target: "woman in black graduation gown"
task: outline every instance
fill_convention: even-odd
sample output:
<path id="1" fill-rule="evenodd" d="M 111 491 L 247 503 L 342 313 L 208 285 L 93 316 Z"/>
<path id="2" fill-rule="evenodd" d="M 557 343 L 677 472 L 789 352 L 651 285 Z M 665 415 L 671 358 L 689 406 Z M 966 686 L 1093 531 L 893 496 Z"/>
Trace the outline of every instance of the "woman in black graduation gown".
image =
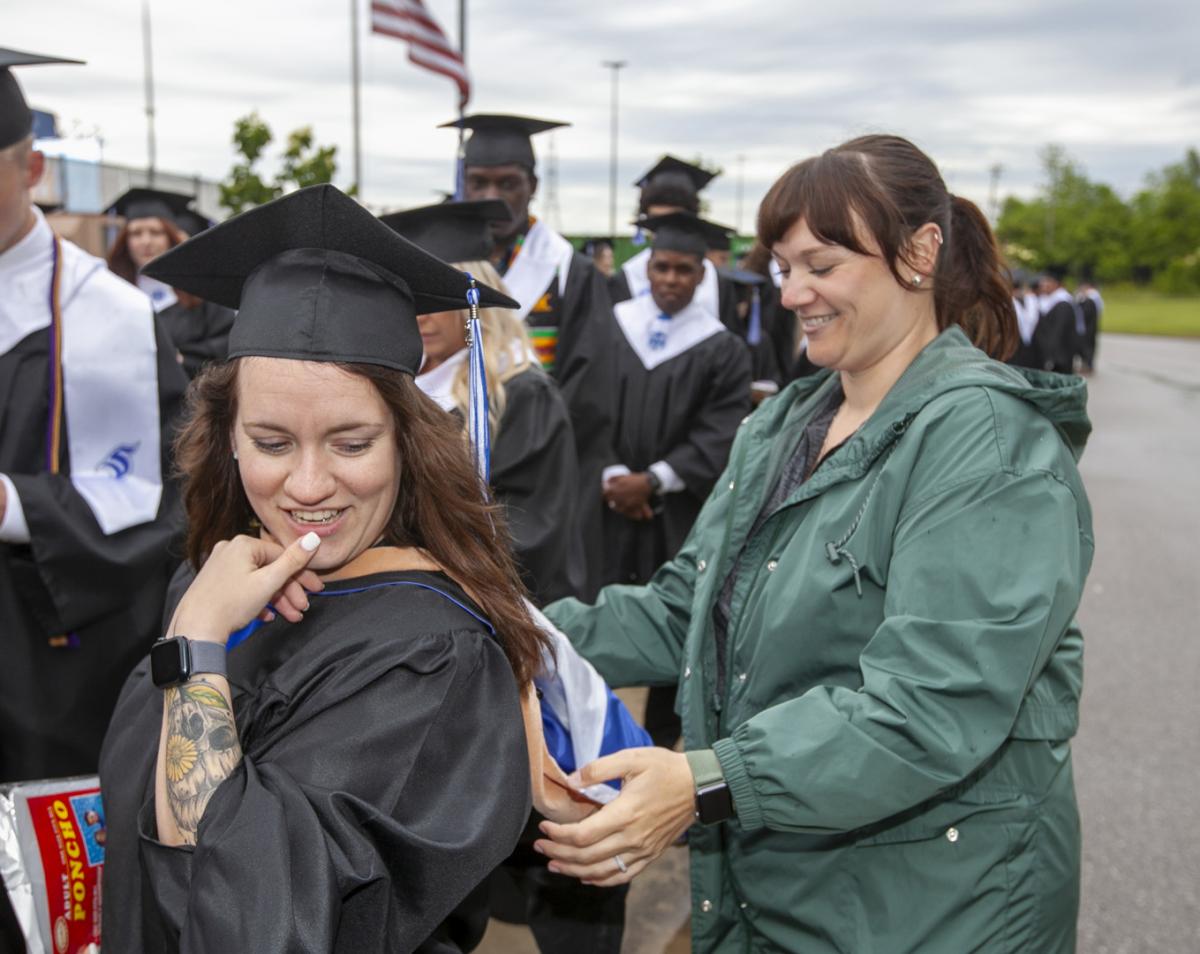
<path id="1" fill-rule="evenodd" d="M 555 381 L 540 367 L 524 324 L 504 309 L 486 308 L 480 311 L 491 429 L 491 489 L 504 510 L 524 583 L 539 605 L 582 592 L 586 582 L 583 544 L 576 527 L 576 496 L 579 484 L 578 466 L 569 411 Z M 404 237 L 488 285 L 506 291 L 503 281 L 487 259 L 492 243 L 488 221 L 509 217 L 507 206 L 498 200 L 441 203 L 382 216 L 382 220 Z M 419 316 L 425 358 L 415 383 L 445 410 L 453 412 L 465 423 L 469 410 L 467 344 L 464 309 Z"/>
<path id="2" fill-rule="evenodd" d="M 159 259 L 150 269 L 160 280 L 240 309 L 226 363 L 204 371 L 193 384 L 191 415 L 177 443 L 189 520 L 188 557 L 198 572 L 172 611 L 166 635 L 126 684 L 101 755 L 101 778 L 107 810 L 108 852 L 104 883 L 104 947 L 125 954 L 142 952 L 455 951 L 473 948 L 484 928 L 486 903 L 463 902 L 517 841 L 530 807 L 530 774 L 521 701 L 542 654 L 542 637 L 523 607 L 523 589 L 506 545 L 502 515 L 486 503 L 457 424 L 420 393 L 412 381 L 422 353 L 414 314 L 449 308 L 467 293 L 466 277 L 397 236 L 330 185 L 299 191 L 216 227 Z M 483 305 L 509 305 L 505 296 L 481 286 Z"/>
<path id="3" fill-rule="evenodd" d="M 140 270 L 157 256 L 182 243 L 189 237 L 181 222 L 199 221 L 200 217 L 186 207 L 193 197 L 159 190 L 137 188 L 129 191 L 116 200 L 110 210 L 126 218 L 126 223 L 116 236 L 107 258 L 109 269 L 150 296 L 158 320 L 173 342 L 181 365 L 190 380 L 207 364 L 224 359 L 234 315 L 233 311 L 146 276 Z"/>

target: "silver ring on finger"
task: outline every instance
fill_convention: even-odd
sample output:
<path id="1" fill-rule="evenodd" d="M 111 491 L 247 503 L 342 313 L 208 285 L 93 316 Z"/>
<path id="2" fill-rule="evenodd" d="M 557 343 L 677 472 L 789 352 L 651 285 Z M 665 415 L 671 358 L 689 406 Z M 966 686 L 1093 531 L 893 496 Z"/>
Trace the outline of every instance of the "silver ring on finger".
<path id="1" fill-rule="evenodd" d="M 617 855 L 612 858 L 620 873 L 624 874 L 628 872 L 628 868 L 626 864 L 623 860 L 620 855 Z"/>

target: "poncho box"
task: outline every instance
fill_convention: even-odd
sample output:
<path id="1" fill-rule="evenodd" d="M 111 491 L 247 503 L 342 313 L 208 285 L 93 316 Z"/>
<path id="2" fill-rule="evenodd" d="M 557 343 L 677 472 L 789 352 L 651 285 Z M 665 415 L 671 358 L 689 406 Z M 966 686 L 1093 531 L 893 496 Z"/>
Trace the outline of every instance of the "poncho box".
<path id="1" fill-rule="evenodd" d="M 101 934 L 101 893 L 105 835 L 105 820 L 97 776 L 71 778 L 0 785 L 0 873 L 26 939 L 28 954 L 98 954 Z"/>

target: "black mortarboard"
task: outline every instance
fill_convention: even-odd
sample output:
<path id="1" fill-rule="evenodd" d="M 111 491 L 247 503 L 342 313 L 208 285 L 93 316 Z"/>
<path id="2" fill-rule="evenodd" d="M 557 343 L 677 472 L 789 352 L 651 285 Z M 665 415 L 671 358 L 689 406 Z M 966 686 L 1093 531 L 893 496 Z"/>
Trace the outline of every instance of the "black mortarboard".
<path id="1" fill-rule="evenodd" d="M 767 280 L 765 276 L 749 270 L 734 268 L 717 268 L 718 274 L 726 278 L 734 284 L 751 287 L 763 285 Z"/>
<path id="2" fill-rule="evenodd" d="M 127 191 L 113 201 L 105 211 L 109 214 L 120 215 L 128 221 L 144 218 L 161 218 L 179 225 L 181 216 L 188 211 L 188 207 L 195 197 L 190 195 L 143 187 L 135 187 Z"/>
<path id="3" fill-rule="evenodd" d="M 684 161 L 670 155 L 664 155 L 656 165 L 642 175 L 634 184 L 637 188 L 644 188 L 650 185 L 658 185 L 669 184 L 682 186 L 694 192 L 699 192 L 719 174 L 708 170 L 698 165 Z"/>
<path id="4" fill-rule="evenodd" d="M 175 221 L 189 236 L 194 236 L 213 226 L 215 221 L 189 207 L 177 215 Z"/>
<path id="5" fill-rule="evenodd" d="M 465 166 L 492 166 L 515 164 L 534 170 L 535 162 L 530 136 L 570 124 L 507 114 L 476 114 L 443 124 L 438 128 L 459 128 L 471 130 L 472 134 L 465 144 Z"/>
<path id="6" fill-rule="evenodd" d="M 51 64 L 80 64 L 84 61 L 41 55 L 0 47 L 0 149 L 8 148 L 31 134 L 33 127 L 33 117 L 19 85 L 9 67 Z"/>
<path id="7" fill-rule="evenodd" d="M 402 211 L 381 216 L 380 220 L 405 238 L 441 259 L 450 262 L 468 262 L 488 259 L 494 244 L 489 221 L 511 221 L 512 212 L 503 200 L 491 199 L 478 201 L 446 202 Z"/>
<path id="8" fill-rule="evenodd" d="M 331 184 L 305 188 L 225 221 L 156 258 L 142 272 L 179 289 L 239 311 L 229 339 L 229 357 L 263 356 L 334 362 L 359 362 L 380 365 L 415 374 L 422 360 L 422 345 L 415 315 L 464 308 L 469 284 L 467 276 L 403 238 Z M 518 307 L 515 301 L 487 286 L 479 285 L 481 306 Z"/>
<path id="9" fill-rule="evenodd" d="M 651 248 L 683 252 L 704 257 L 709 249 L 729 247 L 729 236 L 733 229 L 700 218 L 687 212 L 672 212 L 667 214 L 640 218 L 635 224 L 653 233 Z"/>

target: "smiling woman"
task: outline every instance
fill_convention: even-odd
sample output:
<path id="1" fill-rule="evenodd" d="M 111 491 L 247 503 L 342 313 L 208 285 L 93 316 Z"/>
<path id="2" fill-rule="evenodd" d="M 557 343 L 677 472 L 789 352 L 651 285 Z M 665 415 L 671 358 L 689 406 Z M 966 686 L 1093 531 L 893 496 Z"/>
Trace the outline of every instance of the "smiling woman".
<path id="1" fill-rule="evenodd" d="M 1078 722 L 1082 639 L 1073 621 L 1093 554 L 1090 507 L 1075 463 L 1089 432 L 1084 384 L 1071 376 L 1018 371 L 1001 363 L 1015 340 L 1015 319 L 988 224 L 971 203 L 951 195 L 931 158 L 900 137 L 870 135 L 798 163 L 775 184 L 761 205 L 758 234 L 783 271 L 782 302 L 800 317 L 819 373 L 791 384 L 750 416 L 737 432 L 727 469 L 704 504 L 681 550 L 643 586 L 608 587 L 593 607 L 565 599 L 545 611 L 614 685 L 678 685 L 686 753 L 644 748 L 585 765 L 583 780 L 622 777 L 621 796 L 579 824 L 544 823 L 539 847 L 556 871 L 602 885 L 634 878 L 689 826 L 693 951 L 886 952 L 890 954 L 1067 954 L 1074 951 L 1079 884 L 1079 833 L 1069 742 Z"/>
<path id="2" fill-rule="evenodd" d="M 187 564 L 164 637 L 128 680 L 106 741 L 100 767 L 109 825 L 105 889 L 105 946 L 124 952 L 350 950 L 452 951 L 473 946 L 486 923 L 486 906 L 470 893 L 515 844 L 530 807 L 531 775 L 524 708 L 545 640 L 530 618 L 499 510 L 487 501 L 456 421 L 420 392 L 413 380 L 422 353 L 415 313 L 443 310 L 466 299 L 468 278 L 399 237 L 349 199 L 328 186 L 303 190 L 231 220 L 159 258 L 154 276 L 239 309 L 226 362 L 202 371 L 191 388 L 189 414 L 176 445 L 188 519 Z M 481 285 L 484 305 L 510 306 L 508 298 Z"/>

